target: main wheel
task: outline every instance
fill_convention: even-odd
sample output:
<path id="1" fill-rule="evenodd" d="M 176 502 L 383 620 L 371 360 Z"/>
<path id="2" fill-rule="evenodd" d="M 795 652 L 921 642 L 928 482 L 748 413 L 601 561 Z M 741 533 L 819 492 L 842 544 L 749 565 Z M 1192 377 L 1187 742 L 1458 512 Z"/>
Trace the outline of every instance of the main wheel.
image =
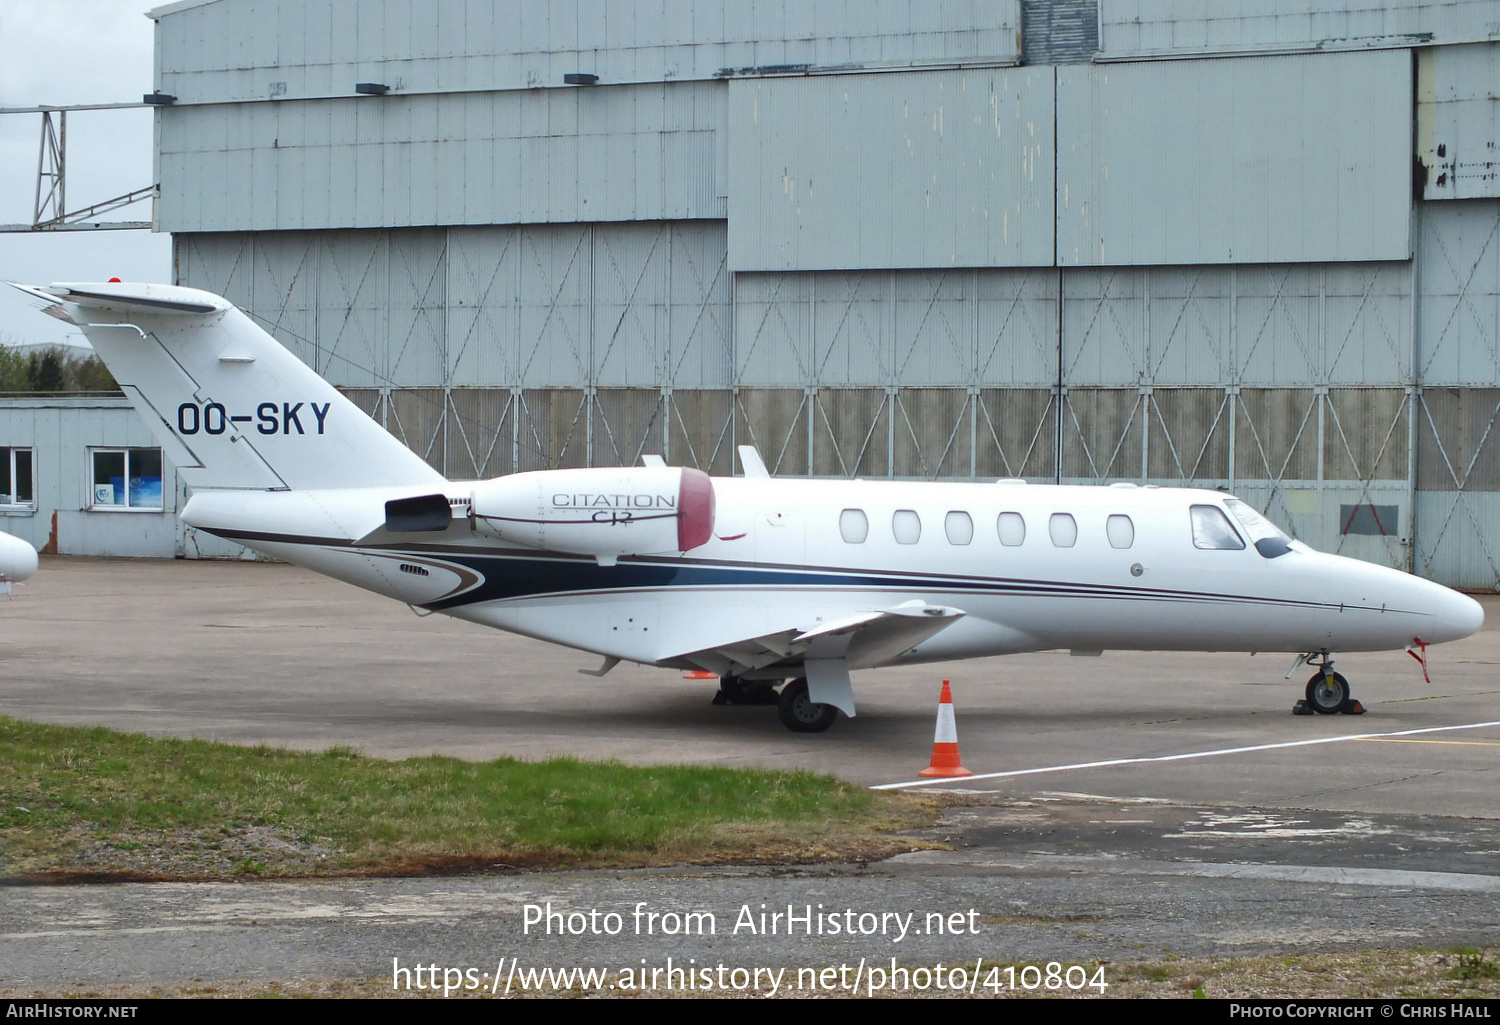
<path id="1" fill-rule="evenodd" d="M 798 678 L 787 683 L 781 691 L 777 702 L 780 719 L 789 730 L 800 733 L 813 733 L 826 731 L 838 716 L 838 709 L 831 705 L 810 701 L 806 679 Z"/>
<path id="2" fill-rule="evenodd" d="M 1327 675 L 1320 671 L 1309 680 L 1305 694 L 1308 705 L 1320 714 L 1335 714 L 1341 711 L 1350 697 L 1350 687 L 1347 680 L 1340 674 L 1335 672 Z"/>

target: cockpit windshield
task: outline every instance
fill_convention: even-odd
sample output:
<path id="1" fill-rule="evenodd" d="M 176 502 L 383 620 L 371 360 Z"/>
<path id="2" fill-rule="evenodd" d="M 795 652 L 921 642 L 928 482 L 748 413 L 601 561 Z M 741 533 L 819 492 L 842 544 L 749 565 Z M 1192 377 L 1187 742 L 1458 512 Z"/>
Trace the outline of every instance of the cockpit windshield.
<path id="1" fill-rule="evenodd" d="M 1290 551 L 1291 540 L 1285 533 L 1243 501 L 1229 497 L 1225 502 L 1226 506 L 1248 535 L 1259 553 L 1266 558 L 1275 558 Z"/>

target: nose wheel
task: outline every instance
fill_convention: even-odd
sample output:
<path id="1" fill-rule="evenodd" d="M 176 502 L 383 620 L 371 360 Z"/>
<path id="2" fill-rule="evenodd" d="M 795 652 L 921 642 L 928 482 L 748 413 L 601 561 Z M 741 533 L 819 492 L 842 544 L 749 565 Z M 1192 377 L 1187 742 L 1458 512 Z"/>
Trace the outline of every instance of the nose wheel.
<path id="1" fill-rule="evenodd" d="M 1348 714 L 1362 714 L 1365 710 L 1361 703 L 1351 697 L 1350 686 L 1346 678 L 1332 669 L 1333 662 L 1327 651 L 1321 653 L 1321 661 L 1317 661 L 1311 656 L 1301 656 L 1298 662 L 1314 665 L 1318 670 L 1306 685 L 1305 700 L 1297 702 L 1293 709 L 1294 714 L 1305 715 L 1319 714 L 1328 715 L 1341 713 Z"/>
<path id="2" fill-rule="evenodd" d="M 1347 679 L 1340 674 L 1330 670 L 1326 673 L 1321 671 L 1313 676 L 1308 682 L 1305 693 L 1307 705 L 1317 714 L 1335 714 L 1341 712 L 1350 700 L 1350 687 Z"/>

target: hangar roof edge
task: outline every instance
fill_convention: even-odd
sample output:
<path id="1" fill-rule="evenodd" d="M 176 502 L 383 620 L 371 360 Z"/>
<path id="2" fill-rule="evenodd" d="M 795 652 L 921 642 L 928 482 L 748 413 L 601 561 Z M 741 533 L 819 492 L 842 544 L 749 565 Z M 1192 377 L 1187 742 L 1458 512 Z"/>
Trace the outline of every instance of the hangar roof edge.
<path id="1" fill-rule="evenodd" d="M 221 2 L 221 0 L 177 0 L 177 2 L 169 3 L 152 9 L 145 12 L 145 16 L 153 20 L 158 20 L 162 17 L 177 13 L 185 10 Z"/>

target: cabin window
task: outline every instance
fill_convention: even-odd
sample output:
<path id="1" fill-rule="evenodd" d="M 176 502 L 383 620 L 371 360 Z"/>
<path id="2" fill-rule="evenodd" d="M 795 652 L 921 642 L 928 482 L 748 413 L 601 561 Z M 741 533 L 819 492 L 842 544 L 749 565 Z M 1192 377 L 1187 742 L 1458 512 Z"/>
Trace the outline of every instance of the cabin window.
<path id="1" fill-rule="evenodd" d="M 0 505 L 32 507 L 34 503 L 33 453 L 31 448 L 10 448 L 0 447 Z"/>
<path id="2" fill-rule="evenodd" d="M 953 545 L 968 545 L 972 542 L 974 530 L 972 519 L 968 513 L 961 511 L 949 511 L 945 519 L 945 530 L 949 543 Z"/>
<path id="3" fill-rule="evenodd" d="M 1116 549 L 1128 549 L 1133 546 L 1134 536 L 1134 530 L 1133 523 L 1129 516 L 1117 514 L 1108 516 L 1106 530 L 1110 545 Z"/>
<path id="4" fill-rule="evenodd" d="M 892 528 L 895 539 L 899 544 L 910 545 L 915 544 L 919 541 L 921 533 L 921 523 L 918 514 L 911 510 L 898 510 L 893 514 Z"/>
<path id="5" fill-rule="evenodd" d="M 844 509 L 840 515 L 839 526 L 841 535 L 844 541 L 851 544 L 862 544 L 867 540 L 869 528 L 868 520 L 864 511 L 857 509 Z"/>
<path id="6" fill-rule="evenodd" d="M 91 451 L 91 472 L 90 509 L 101 510 L 163 511 L 163 470 L 162 453 L 159 448 L 130 448 L 126 449 L 96 449 Z"/>
<path id="7" fill-rule="evenodd" d="M 1002 512 L 999 516 L 997 522 L 997 532 L 1002 545 L 1014 547 L 1023 544 L 1026 534 L 1025 520 L 1019 512 Z"/>
<path id="8" fill-rule="evenodd" d="M 1222 511 L 1215 506 L 1203 505 L 1195 505 L 1190 508 L 1194 544 L 1198 549 L 1213 550 L 1242 550 L 1246 545 Z"/>
<path id="9" fill-rule="evenodd" d="M 1077 527 L 1076 522 L 1070 514 L 1062 513 L 1055 513 L 1050 516 L 1049 527 L 1050 536 L 1054 546 L 1061 548 L 1071 548 L 1076 544 L 1077 536 Z"/>

